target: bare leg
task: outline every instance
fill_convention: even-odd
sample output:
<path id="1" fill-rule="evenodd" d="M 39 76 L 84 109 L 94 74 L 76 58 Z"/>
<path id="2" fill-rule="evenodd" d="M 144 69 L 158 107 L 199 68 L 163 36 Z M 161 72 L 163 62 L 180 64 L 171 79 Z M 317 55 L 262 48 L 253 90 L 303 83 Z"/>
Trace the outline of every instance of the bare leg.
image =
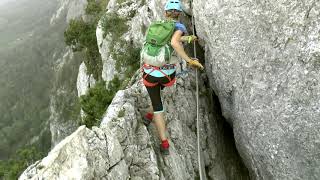
<path id="1" fill-rule="evenodd" d="M 156 127 L 158 131 L 159 136 L 161 140 L 162 141 L 167 140 L 165 132 L 166 130 L 164 118 L 164 113 L 162 112 L 158 112 L 154 113 L 154 110 L 152 105 L 150 105 L 149 109 L 148 109 L 150 113 L 153 113 L 153 120 Z M 153 99 L 154 101 L 155 102 L 160 102 L 161 104 L 160 86 L 158 86 L 154 88 L 147 88 L 149 94 L 152 102 Z"/>
<path id="2" fill-rule="evenodd" d="M 153 113 L 153 109 L 152 104 L 149 104 L 149 107 L 147 108 L 147 112 L 152 113 Z"/>
<path id="3" fill-rule="evenodd" d="M 163 117 L 163 113 L 162 112 L 160 113 L 155 113 L 154 116 L 154 121 L 158 131 L 159 135 L 159 136 L 161 140 L 162 141 L 167 139 L 165 133 L 166 128 L 165 127 L 165 122 Z"/>

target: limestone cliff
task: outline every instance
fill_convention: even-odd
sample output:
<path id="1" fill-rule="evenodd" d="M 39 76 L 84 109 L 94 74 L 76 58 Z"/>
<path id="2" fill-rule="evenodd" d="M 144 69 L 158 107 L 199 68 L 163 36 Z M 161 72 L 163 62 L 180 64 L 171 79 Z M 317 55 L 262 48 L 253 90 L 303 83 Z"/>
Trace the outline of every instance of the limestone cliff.
<path id="1" fill-rule="evenodd" d="M 53 85 L 53 89 L 52 94 L 50 100 L 50 109 L 51 115 L 49 121 L 50 125 L 51 139 L 52 148 L 67 136 L 71 134 L 77 127 L 75 119 L 77 118 L 77 115 L 72 114 L 72 111 L 76 111 L 71 107 L 75 104 L 77 96 L 77 77 L 79 66 L 83 58 L 81 54 L 72 52 L 71 48 L 65 46 L 63 38 L 63 34 L 66 27 L 70 20 L 75 18 L 84 17 L 84 9 L 87 4 L 87 0 L 58 0 L 59 5 L 56 11 L 51 18 L 50 25 L 52 28 L 59 27 L 57 31 L 59 31 L 60 35 L 61 43 L 60 51 L 55 52 L 54 58 L 56 63 L 54 66 L 55 75 Z M 85 91 L 86 88 L 81 88 L 83 80 L 79 80 L 78 87 L 79 85 L 79 92 Z M 80 71 L 84 68 L 84 66 Z"/>
<path id="2" fill-rule="evenodd" d="M 183 1 L 186 11 L 194 14 L 196 28 L 203 50 L 198 46 L 199 56 L 204 58 L 206 69 L 199 77 L 201 149 L 203 153 L 207 179 L 320 179 L 319 135 L 320 97 L 319 74 L 320 32 L 320 2 L 311 0 L 295 1 L 284 0 L 278 1 L 213 1 L 194 0 L 191 7 L 188 1 Z M 56 146 L 47 157 L 31 166 L 24 172 L 20 179 L 179 179 L 198 179 L 196 139 L 196 117 L 195 72 L 191 69 L 188 75 L 179 77 L 175 86 L 165 89 L 163 95 L 166 112 L 166 121 L 171 144 L 169 156 L 161 156 L 159 149 L 159 141 L 154 125 L 147 128 L 142 123 L 141 119 L 149 103 L 146 91 L 140 81 L 139 72 L 132 78 L 128 88 L 119 91 L 106 111 L 100 126 L 89 129 L 82 127 Z M 130 14 L 130 19 L 127 23 L 130 27 L 120 39 L 128 42 L 132 41 L 135 46 L 141 45 L 145 27 L 153 20 L 161 18 L 165 0 L 158 1 L 152 0 L 134 0 L 122 2 L 110 0 L 107 13 L 116 12 L 122 16 Z M 97 28 L 98 44 L 103 61 L 106 62 L 102 76 L 106 80 L 112 76 L 108 64 L 116 63 L 109 53 L 110 36 L 103 36 L 102 29 Z M 190 25 L 190 17 L 186 15 L 182 18 L 185 24 Z M 233 146 L 233 132 L 237 149 Z"/>
<path id="3" fill-rule="evenodd" d="M 194 10 L 198 35 L 205 40 L 206 60 L 206 67 L 211 86 L 217 94 L 221 103 L 223 114 L 232 125 L 238 150 L 254 179 L 319 179 L 320 175 L 319 133 L 320 103 L 319 67 L 320 57 L 320 20 L 319 1 L 308 0 L 298 1 L 283 0 L 277 1 L 209 1 L 205 3 L 201 0 L 194 0 Z"/>

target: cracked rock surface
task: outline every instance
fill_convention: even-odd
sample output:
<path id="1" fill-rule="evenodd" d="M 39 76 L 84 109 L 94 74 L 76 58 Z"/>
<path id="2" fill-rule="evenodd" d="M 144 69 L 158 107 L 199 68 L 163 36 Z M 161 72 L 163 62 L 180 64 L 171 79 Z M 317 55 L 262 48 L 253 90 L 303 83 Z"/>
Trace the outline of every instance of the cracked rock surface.
<path id="1" fill-rule="evenodd" d="M 293 1 L 289 0 L 254 1 L 249 0 L 223 1 L 214 0 L 210 1 L 194 0 L 194 9 L 198 36 L 205 41 L 206 59 L 206 67 L 211 86 L 218 96 L 221 103 L 223 115 L 233 127 L 237 147 L 253 179 L 320 179 L 320 145 L 319 141 L 320 137 L 320 77 L 319 73 L 320 51 L 320 2 L 312 0 Z"/>
<path id="2" fill-rule="evenodd" d="M 223 1 L 213 0 L 209 1 L 193 0 L 193 10 L 199 43 L 204 46 L 206 71 L 199 76 L 200 82 L 199 88 L 200 131 L 200 143 L 203 156 L 207 179 L 227 180 L 232 179 L 308 179 L 315 180 L 320 178 L 320 131 L 320 84 L 320 62 L 320 2 L 313 0 L 292 1 L 286 0 L 257 1 L 247 0 Z M 52 179 L 132 179 L 136 180 L 147 179 L 174 179 L 189 180 L 199 178 L 196 141 L 196 119 L 195 72 L 191 70 L 186 76 L 179 77 L 175 85 L 163 91 L 163 101 L 166 111 L 165 116 L 170 144 L 170 156 L 161 156 L 159 149 L 159 141 L 155 125 L 145 127 L 141 120 L 150 102 L 146 90 L 140 82 L 140 76 L 134 76 L 126 89 L 119 91 L 106 111 L 100 127 L 95 127 L 91 130 L 81 127 L 55 147 L 47 157 L 31 166 L 23 173 L 20 179 L 41 179 L 45 177 Z M 162 10 L 165 0 L 158 1 L 152 0 L 147 1 L 133 0 L 123 6 L 119 5 L 116 0 L 111 0 L 107 8 L 125 14 L 132 14 L 127 11 L 133 10 L 134 17 L 127 23 L 131 26 L 122 38 L 126 40 L 133 40 L 135 45 L 142 45 L 143 30 L 152 20 L 162 18 Z M 112 64 L 113 59 L 109 58 L 107 49 L 110 44 L 107 35 L 104 39 L 100 28 L 97 32 L 99 45 L 104 61 Z M 102 72 L 106 81 L 112 77 L 110 66 Z M 232 144 L 233 132 L 237 149 L 246 166 L 244 166 Z M 191 14 L 190 5 L 187 1 L 183 1 L 187 11 Z M 225 120 L 231 125 L 228 130 Z"/>
<path id="3" fill-rule="evenodd" d="M 120 144 L 110 132 L 111 131 L 103 131 L 98 128 L 93 128 L 91 131 L 84 126 L 81 126 L 72 134 L 59 143 L 48 155 L 48 156 L 32 165 L 21 175 L 19 179 L 92 179 L 97 178 L 101 179 L 116 170 L 118 174 L 114 177 L 128 177 L 128 173 L 121 171 L 121 175 L 114 167 L 125 169 L 125 164 L 119 163 L 123 157 L 123 153 Z M 106 173 L 108 169 L 110 173 Z"/>

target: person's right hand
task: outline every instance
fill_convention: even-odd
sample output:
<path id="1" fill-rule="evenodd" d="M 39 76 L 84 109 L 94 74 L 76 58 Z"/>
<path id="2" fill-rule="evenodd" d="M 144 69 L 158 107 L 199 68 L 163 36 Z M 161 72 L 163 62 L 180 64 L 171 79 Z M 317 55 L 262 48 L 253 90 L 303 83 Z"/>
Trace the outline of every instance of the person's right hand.
<path id="1" fill-rule="evenodd" d="M 188 64 L 192 67 L 198 68 L 202 70 L 205 68 L 199 63 L 199 62 L 197 58 L 191 58 L 191 62 L 190 60 Z"/>

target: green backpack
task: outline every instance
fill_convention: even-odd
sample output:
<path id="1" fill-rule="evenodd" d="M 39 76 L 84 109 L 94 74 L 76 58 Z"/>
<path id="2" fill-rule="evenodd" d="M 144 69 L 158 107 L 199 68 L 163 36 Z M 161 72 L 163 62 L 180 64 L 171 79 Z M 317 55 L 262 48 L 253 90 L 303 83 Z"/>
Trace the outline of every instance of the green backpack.
<path id="1" fill-rule="evenodd" d="M 170 44 L 171 39 L 174 32 L 175 26 L 175 22 L 173 21 L 156 21 L 151 24 L 148 29 L 146 35 L 146 40 L 142 48 L 140 55 L 142 61 L 147 64 L 154 66 L 160 67 L 170 62 L 170 59 L 173 52 L 173 49 Z"/>

